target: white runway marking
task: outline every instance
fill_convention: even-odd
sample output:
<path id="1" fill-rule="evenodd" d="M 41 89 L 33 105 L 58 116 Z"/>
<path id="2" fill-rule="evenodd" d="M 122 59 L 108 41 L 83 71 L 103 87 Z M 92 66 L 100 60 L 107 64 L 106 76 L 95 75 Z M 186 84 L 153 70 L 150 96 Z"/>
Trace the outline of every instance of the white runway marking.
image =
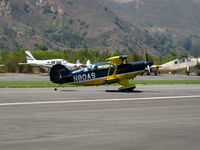
<path id="1" fill-rule="evenodd" d="M 153 97 L 137 98 L 128 98 L 120 99 L 122 98 L 118 99 L 100 99 L 84 100 L 75 100 L 59 101 L 48 101 L 32 102 L 26 102 L 10 103 L 0 103 L 0 106 L 9 106 L 26 105 L 31 105 L 48 104 L 59 104 L 76 103 L 81 103 L 98 102 L 107 102 L 124 101 L 129 101 L 146 100 L 154 100 L 171 99 L 178 99 L 195 98 L 200 98 L 200 95 L 192 95 L 190 96 L 174 96 L 158 97 Z"/>

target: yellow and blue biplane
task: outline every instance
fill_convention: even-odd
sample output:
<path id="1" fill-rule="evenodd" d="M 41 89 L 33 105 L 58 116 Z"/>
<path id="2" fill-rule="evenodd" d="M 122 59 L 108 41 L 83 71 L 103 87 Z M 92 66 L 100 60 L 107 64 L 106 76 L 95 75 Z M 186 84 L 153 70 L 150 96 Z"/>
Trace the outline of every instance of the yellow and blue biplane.
<path id="1" fill-rule="evenodd" d="M 95 64 L 92 64 L 88 67 L 73 71 L 68 70 L 64 65 L 58 64 L 52 67 L 50 71 L 50 80 L 54 83 L 61 85 L 62 84 L 66 84 L 81 85 L 86 86 L 99 85 L 117 83 L 123 86 L 118 90 L 121 91 L 131 91 L 135 88 L 135 84 L 129 81 L 132 79 L 143 72 L 147 66 L 150 66 L 154 64 L 151 62 L 132 62 L 128 63 L 127 60 L 127 56 L 125 55 L 122 56 L 117 56 L 106 59 L 108 61 L 104 62 L 100 62 Z M 57 88 L 54 89 L 57 90 Z"/>

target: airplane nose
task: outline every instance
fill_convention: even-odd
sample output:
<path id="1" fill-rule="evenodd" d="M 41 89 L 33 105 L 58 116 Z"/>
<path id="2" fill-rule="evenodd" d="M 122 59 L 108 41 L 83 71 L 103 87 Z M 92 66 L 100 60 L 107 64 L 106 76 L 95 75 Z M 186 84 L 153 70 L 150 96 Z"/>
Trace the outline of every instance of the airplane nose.
<path id="1" fill-rule="evenodd" d="M 198 66 L 200 67 L 200 58 L 198 58 L 197 61 Z"/>

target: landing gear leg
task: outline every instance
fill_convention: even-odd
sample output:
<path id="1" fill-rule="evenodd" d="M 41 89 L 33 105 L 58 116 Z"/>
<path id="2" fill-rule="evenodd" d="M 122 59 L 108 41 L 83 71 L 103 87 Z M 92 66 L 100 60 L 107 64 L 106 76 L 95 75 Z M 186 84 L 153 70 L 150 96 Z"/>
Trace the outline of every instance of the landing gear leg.
<path id="1" fill-rule="evenodd" d="M 119 81 L 119 84 L 123 86 L 117 90 L 119 91 L 122 92 L 132 92 L 136 87 L 134 83 L 130 83 L 130 80 L 126 79 Z"/>
<path id="2" fill-rule="evenodd" d="M 185 73 L 186 71 L 186 75 L 189 76 L 190 75 L 190 71 L 189 67 L 187 67 Z"/>
<path id="3" fill-rule="evenodd" d="M 190 74 L 190 72 L 188 71 L 186 71 L 186 75 L 189 76 Z"/>
<path id="4" fill-rule="evenodd" d="M 137 87 L 135 86 L 132 86 L 128 87 L 123 87 L 118 89 L 119 92 L 133 92 L 133 90 Z"/>

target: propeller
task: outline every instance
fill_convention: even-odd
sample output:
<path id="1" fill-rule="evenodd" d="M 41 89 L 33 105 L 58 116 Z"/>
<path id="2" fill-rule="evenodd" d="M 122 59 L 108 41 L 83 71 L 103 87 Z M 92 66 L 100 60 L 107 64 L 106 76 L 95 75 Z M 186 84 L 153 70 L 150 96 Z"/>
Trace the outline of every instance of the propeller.
<path id="1" fill-rule="evenodd" d="M 146 49 L 145 49 L 138 44 L 137 45 L 137 41 L 136 44 L 139 48 L 143 50 L 145 54 L 145 63 L 147 67 L 146 67 L 148 71 L 148 75 L 150 75 L 151 71 L 151 70 L 150 66 L 154 64 L 151 62 L 149 62 L 148 55 Z"/>
<path id="2" fill-rule="evenodd" d="M 149 63 L 148 65 L 149 60 L 148 55 L 146 50 L 145 53 L 145 62 L 147 65 L 148 75 L 150 75 L 151 71 Z"/>

